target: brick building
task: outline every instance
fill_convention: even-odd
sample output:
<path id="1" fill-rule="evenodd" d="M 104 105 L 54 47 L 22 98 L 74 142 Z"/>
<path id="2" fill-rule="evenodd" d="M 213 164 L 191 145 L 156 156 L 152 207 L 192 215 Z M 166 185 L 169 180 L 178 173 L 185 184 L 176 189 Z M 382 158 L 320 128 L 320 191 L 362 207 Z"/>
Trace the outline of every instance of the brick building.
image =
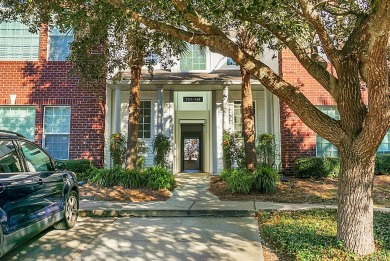
<path id="1" fill-rule="evenodd" d="M 38 34 L 30 33 L 25 25 L 17 22 L 0 23 L 0 128 L 19 132 L 44 147 L 55 159 L 65 159 L 84 158 L 91 159 L 96 165 L 103 166 L 105 110 L 105 86 L 96 87 L 92 89 L 85 89 L 78 87 L 78 79 L 67 76 L 71 65 L 64 61 L 69 53 L 68 43 L 73 40 L 72 32 L 61 33 L 56 30 L 48 30 L 47 26 L 42 27 Z"/>

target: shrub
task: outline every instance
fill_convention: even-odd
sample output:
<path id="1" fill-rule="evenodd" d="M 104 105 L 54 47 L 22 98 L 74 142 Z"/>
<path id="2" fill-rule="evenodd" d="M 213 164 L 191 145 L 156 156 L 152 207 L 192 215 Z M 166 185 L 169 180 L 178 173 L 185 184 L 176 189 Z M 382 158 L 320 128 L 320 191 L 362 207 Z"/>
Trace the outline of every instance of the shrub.
<path id="1" fill-rule="evenodd" d="M 104 187 L 112 187 L 119 184 L 120 177 L 122 171 L 121 166 L 117 165 L 111 169 L 94 169 L 93 171 L 93 175 L 91 175 L 90 180 L 93 183 L 99 186 Z"/>
<path id="2" fill-rule="evenodd" d="M 338 177 L 340 166 L 340 160 L 337 158 L 327 158 L 315 157 L 313 158 L 305 158 L 297 159 L 294 163 L 295 176 L 301 178 L 312 178 L 333 177 Z"/>
<path id="3" fill-rule="evenodd" d="M 65 164 L 65 168 L 70 171 L 74 172 L 77 174 L 81 174 L 86 172 L 92 168 L 93 166 L 91 161 L 86 159 L 76 159 L 72 160 L 63 160 L 59 162 L 63 162 Z"/>
<path id="4" fill-rule="evenodd" d="M 244 194 L 248 194 L 251 190 L 253 185 L 253 179 L 254 175 L 246 170 L 244 169 L 233 169 L 235 170 L 231 170 L 227 177 L 226 183 L 227 181 L 228 190 L 232 193 Z"/>
<path id="5" fill-rule="evenodd" d="M 254 189 L 262 193 L 269 194 L 269 193 L 273 193 L 275 192 L 277 188 L 277 184 L 280 180 L 280 177 L 278 172 L 274 169 L 270 167 L 259 166 L 256 170 L 254 174 L 254 179 L 253 183 Z"/>
<path id="6" fill-rule="evenodd" d="M 125 188 L 136 188 L 145 187 L 146 185 L 146 177 L 143 172 L 138 171 L 135 169 L 131 169 L 133 170 L 123 170 L 120 172 L 120 176 L 118 184 L 119 185 L 123 186 Z"/>
<path id="7" fill-rule="evenodd" d="M 222 145 L 223 149 L 223 161 L 224 169 L 226 170 L 230 170 L 232 167 L 234 160 L 235 156 L 235 147 L 234 136 L 232 133 L 224 132 L 223 135 L 223 141 Z"/>
<path id="8" fill-rule="evenodd" d="M 145 169 L 144 173 L 145 175 L 146 182 L 146 186 L 151 189 L 161 189 L 163 188 L 172 190 L 174 187 L 174 177 L 173 173 L 169 171 L 165 168 L 159 165 Z"/>
<path id="9" fill-rule="evenodd" d="M 377 155 L 375 161 L 375 173 L 378 174 L 390 174 L 390 155 L 388 154 L 384 154 L 380 155 Z"/>
<path id="10" fill-rule="evenodd" d="M 271 134 L 267 134 L 265 133 L 258 136 L 257 141 L 256 151 L 259 164 L 263 166 L 273 167 L 275 163 L 276 147 L 275 140 L 275 136 Z"/>
<path id="11" fill-rule="evenodd" d="M 119 185 L 125 188 L 141 188 L 146 187 L 152 189 L 174 189 L 174 175 L 165 168 L 158 166 L 149 168 L 142 171 L 134 169 L 128 170 L 123 169 L 119 166 L 115 166 L 114 168 L 110 169 L 100 169 L 94 168 L 89 171 L 85 176 L 87 180 L 99 186 L 104 187 L 111 187 Z"/>
<path id="12" fill-rule="evenodd" d="M 231 175 L 231 173 L 234 171 L 230 170 L 224 170 L 217 176 L 224 181 L 227 181 Z"/>
<path id="13" fill-rule="evenodd" d="M 144 168 L 145 164 L 145 154 L 147 153 L 148 149 L 144 141 L 139 139 L 138 138 L 137 145 L 137 156 L 136 167 L 138 170 L 142 170 Z"/>
<path id="14" fill-rule="evenodd" d="M 127 145 L 126 138 L 123 134 L 119 133 L 115 133 L 110 136 L 110 154 L 113 161 L 114 166 L 118 166 L 116 165 L 122 166 L 125 160 L 126 156 L 126 149 Z"/>
<path id="15" fill-rule="evenodd" d="M 168 137 L 163 134 L 159 133 L 155 138 L 153 144 L 154 162 L 156 165 L 160 165 L 164 167 L 168 167 L 168 154 L 171 148 L 171 143 Z"/>

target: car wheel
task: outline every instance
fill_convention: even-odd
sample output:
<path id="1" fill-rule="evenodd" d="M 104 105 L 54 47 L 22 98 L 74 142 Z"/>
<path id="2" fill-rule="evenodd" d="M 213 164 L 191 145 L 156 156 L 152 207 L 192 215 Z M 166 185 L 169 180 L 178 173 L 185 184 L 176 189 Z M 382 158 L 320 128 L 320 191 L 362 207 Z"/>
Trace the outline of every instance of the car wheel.
<path id="1" fill-rule="evenodd" d="M 69 229 L 73 227 L 76 223 L 78 215 L 79 204 L 78 203 L 78 196 L 76 192 L 75 191 L 71 191 L 68 196 L 66 200 L 63 220 L 62 220 L 54 225 L 54 228 L 59 229 Z"/>

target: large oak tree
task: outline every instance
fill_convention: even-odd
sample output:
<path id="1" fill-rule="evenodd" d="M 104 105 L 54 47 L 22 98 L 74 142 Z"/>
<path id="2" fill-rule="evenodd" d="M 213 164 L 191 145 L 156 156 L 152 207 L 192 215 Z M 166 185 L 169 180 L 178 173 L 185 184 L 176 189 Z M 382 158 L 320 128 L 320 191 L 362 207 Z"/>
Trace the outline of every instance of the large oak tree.
<path id="1" fill-rule="evenodd" d="M 241 66 L 259 80 L 266 88 L 289 106 L 301 119 L 304 123 L 317 133 L 338 147 L 341 162 L 339 189 L 338 218 L 337 237 L 345 243 L 347 248 L 360 255 L 371 254 L 375 249 L 373 233 L 373 204 L 372 195 L 374 171 L 374 161 L 377 149 L 390 126 L 389 91 L 389 77 L 386 53 L 389 47 L 390 25 L 390 0 L 358 0 L 354 1 L 340 0 L 329 1 L 313 0 L 244 0 L 239 2 L 230 0 L 214 1 L 210 0 L 198 1 L 180 0 L 162 1 L 149 1 L 146 6 L 130 0 L 108 0 L 112 5 L 146 26 L 164 32 L 191 43 L 208 46 L 212 51 L 231 57 Z M 336 120 L 319 111 L 296 87 L 284 80 L 258 59 L 241 48 L 234 38 L 229 37 L 228 28 L 223 26 L 226 19 L 230 19 L 236 23 L 249 22 L 255 28 L 262 28 L 264 33 L 261 37 L 269 39 L 270 46 L 276 46 L 272 37 L 291 50 L 301 64 L 322 87 L 327 90 L 336 103 L 340 116 L 340 120 Z M 317 57 L 322 53 L 337 74 L 331 74 L 322 64 Z M 362 83 L 368 91 L 368 104 L 363 103 L 361 91 Z"/>

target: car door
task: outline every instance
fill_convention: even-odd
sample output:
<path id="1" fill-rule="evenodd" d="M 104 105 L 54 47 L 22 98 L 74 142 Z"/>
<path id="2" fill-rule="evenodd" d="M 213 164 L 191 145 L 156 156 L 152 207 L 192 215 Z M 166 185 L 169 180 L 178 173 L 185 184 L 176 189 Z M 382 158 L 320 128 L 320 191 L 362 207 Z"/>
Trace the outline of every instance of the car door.
<path id="1" fill-rule="evenodd" d="M 28 141 L 20 141 L 19 144 L 25 160 L 27 168 L 34 184 L 34 206 L 39 210 L 35 214 L 35 219 L 40 219 L 47 218 L 63 209 L 64 205 L 63 203 L 64 197 L 63 193 L 64 189 L 64 181 L 62 172 L 56 172 L 52 159 L 38 146 Z"/>
<path id="2" fill-rule="evenodd" d="M 31 206 L 34 194 L 34 183 L 30 175 L 25 170 L 21 159 L 14 142 L 10 140 L 1 140 L 0 143 L 0 218 L 4 236 L 8 235 L 27 226 L 33 222 L 31 214 L 35 211 Z"/>

